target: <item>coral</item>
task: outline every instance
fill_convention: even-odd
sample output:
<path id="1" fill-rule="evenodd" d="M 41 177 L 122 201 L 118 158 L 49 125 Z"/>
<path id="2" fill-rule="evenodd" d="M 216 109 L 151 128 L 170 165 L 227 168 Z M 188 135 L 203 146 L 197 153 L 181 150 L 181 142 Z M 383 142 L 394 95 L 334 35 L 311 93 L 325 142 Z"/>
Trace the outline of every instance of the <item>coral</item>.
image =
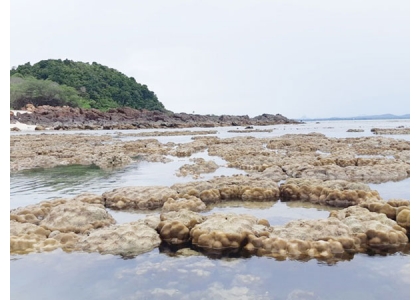
<path id="1" fill-rule="evenodd" d="M 89 230 L 107 226 L 116 223 L 112 216 L 108 213 L 103 205 L 95 204 L 90 204 L 76 200 L 69 200 L 62 204 L 53 207 L 49 213 L 39 224 L 44 227 L 52 231 L 57 230 L 61 232 L 66 232 L 83 233 Z"/>
<path id="2" fill-rule="evenodd" d="M 53 200 L 47 201 L 43 201 L 37 204 L 31 205 L 25 206 L 27 207 L 22 207 L 11 210 L 10 215 L 10 220 L 14 220 L 23 223 L 29 223 L 38 225 L 50 212 L 53 207 L 66 203 L 69 199 L 58 198 Z"/>
<path id="3" fill-rule="evenodd" d="M 38 252 L 51 251 L 60 248 L 67 251 L 73 249 L 79 237 L 79 236 L 74 233 L 67 233 L 53 232 L 40 226 L 28 223 L 22 223 L 14 221 L 10 221 L 10 254 L 26 254 L 32 252 Z"/>
<path id="4" fill-rule="evenodd" d="M 162 212 L 173 211 L 178 211 L 181 209 L 188 209 L 192 211 L 196 211 L 196 212 L 205 210 L 206 209 L 206 205 L 205 204 L 201 199 L 194 196 L 186 195 L 184 195 L 184 197 L 176 199 L 170 198 L 164 203 L 162 208 Z"/>
<path id="5" fill-rule="evenodd" d="M 326 260 L 346 256 L 359 250 L 358 240 L 353 237 L 351 230 L 347 226 L 336 219 L 330 218 L 326 220 L 298 220 L 290 222 L 283 226 L 273 226 L 269 231 L 269 235 L 255 236 L 249 236 L 249 241 L 244 250 L 262 255 L 267 255 L 284 258 L 288 257 L 301 259 L 308 258 L 314 258 Z"/>
<path id="6" fill-rule="evenodd" d="M 161 239 L 171 244 L 179 244 L 187 242 L 190 238 L 190 231 L 187 226 L 186 226 L 182 223 L 179 221 L 173 220 L 175 221 L 169 221 L 161 222 L 158 227 L 157 229 L 160 235 Z"/>
<path id="7" fill-rule="evenodd" d="M 355 236 L 359 238 L 362 245 L 364 244 L 369 247 L 379 249 L 390 249 L 398 247 L 409 242 L 406 229 L 398 225 L 396 221 L 388 218 L 385 214 L 381 213 L 371 212 L 366 208 L 358 206 L 354 206 L 338 211 L 334 211 L 330 213 L 330 216 L 338 219 L 349 227 Z"/>
<path id="8" fill-rule="evenodd" d="M 194 226 L 203 222 L 205 218 L 199 214 L 186 209 L 182 209 L 178 211 L 167 212 L 163 212 L 160 216 L 160 223 L 158 224 L 157 231 L 159 232 L 161 239 L 165 241 L 170 244 L 179 244 L 184 243 L 190 240 L 190 231 Z"/>
<path id="9" fill-rule="evenodd" d="M 161 241 L 158 233 L 142 221 L 134 222 L 116 225 L 91 231 L 88 235 L 85 235 L 81 238 L 76 246 L 76 249 L 88 252 L 98 252 L 102 254 L 109 254 L 120 255 L 124 257 L 132 257 L 149 251 L 160 245 Z"/>
<path id="10" fill-rule="evenodd" d="M 381 200 L 379 193 L 377 191 L 373 191 L 365 184 L 356 184 L 342 180 L 336 180 L 326 181 L 292 178 L 294 179 L 287 179 L 285 183 L 280 185 L 280 196 L 282 200 L 289 201 L 297 200 L 306 201 L 313 203 L 327 205 L 337 207 L 347 207 L 361 203 L 365 203 L 376 202 Z"/>
<path id="11" fill-rule="evenodd" d="M 106 207 L 114 209 L 152 209 L 161 208 L 166 201 L 170 198 L 177 199 L 179 194 L 173 189 L 163 186 L 132 186 L 130 187 L 125 187 L 117 188 L 111 191 L 106 192 L 102 194 Z"/>
<path id="12" fill-rule="evenodd" d="M 211 173 L 216 171 L 219 167 L 214 161 L 207 161 L 202 158 L 196 158 L 194 159 L 190 159 L 195 163 L 193 164 L 186 164 L 180 167 L 179 172 L 175 175 L 180 176 L 184 176 L 191 175 L 198 176 L 203 173 Z"/>
<path id="13" fill-rule="evenodd" d="M 397 211 L 396 222 L 397 220 L 398 225 L 406 229 L 407 229 L 407 233 L 409 234 L 410 230 L 410 209 L 406 208 L 404 208 L 402 209 Z"/>
<path id="14" fill-rule="evenodd" d="M 192 243 L 200 247 L 214 249 L 237 248 L 241 247 L 247 241 L 248 235 L 257 235 L 269 229 L 263 224 L 267 222 L 258 222 L 258 219 L 252 216 L 247 215 L 225 214 L 212 214 L 214 215 L 208 216 L 204 222 L 193 227 L 190 233 L 192 239 Z"/>

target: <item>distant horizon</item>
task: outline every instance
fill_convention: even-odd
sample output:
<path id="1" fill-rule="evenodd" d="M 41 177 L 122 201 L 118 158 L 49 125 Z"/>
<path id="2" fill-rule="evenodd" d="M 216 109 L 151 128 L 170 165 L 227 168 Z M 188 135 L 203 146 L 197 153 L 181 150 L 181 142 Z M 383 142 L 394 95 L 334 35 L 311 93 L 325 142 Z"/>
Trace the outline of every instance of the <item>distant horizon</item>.
<path id="1" fill-rule="evenodd" d="M 312 117 L 304 116 L 300 118 L 290 118 L 296 120 L 298 119 L 301 120 L 317 120 L 338 119 L 371 119 L 369 118 L 376 119 L 380 119 L 381 117 L 384 119 L 392 118 L 393 117 L 398 118 L 409 119 L 410 117 L 410 113 L 402 114 L 385 113 L 383 114 L 373 114 L 375 115 L 368 114 L 364 114 L 353 116 L 344 117 L 340 116 L 322 117 Z"/>
<path id="2" fill-rule="evenodd" d="M 168 110 L 173 113 L 177 113 L 179 114 L 183 113 L 187 114 L 206 115 L 217 115 L 215 116 L 229 115 L 236 116 L 245 115 L 252 118 L 265 114 L 274 115 L 279 114 L 287 118 L 287 119 L 299 121 L 302 120 L 322 120 L 345 119 L 365 119 L 363 118 L 372 119 L 384 119 L 389 119 L 393 117 L 397 118 L 406 119 L 410 119 L 410 113 L 400 114 L 387 113 L 379 114 L 363 114 L 351 116 L 341 116 L 319 117 L 310 117 L 306 116 L 296 117 L 291 117 L 286 115 L 279 112 L 267 112 L 259 114 L 252 115 L 248 114 L 230 114 L 224 113 L 220 114 L 204 113 L 193 112 L 189 113 L 184 111 L 174 111 Z M 17 112 L 21 112 L 26 110 L 11 110 L 9 111 Z"/>

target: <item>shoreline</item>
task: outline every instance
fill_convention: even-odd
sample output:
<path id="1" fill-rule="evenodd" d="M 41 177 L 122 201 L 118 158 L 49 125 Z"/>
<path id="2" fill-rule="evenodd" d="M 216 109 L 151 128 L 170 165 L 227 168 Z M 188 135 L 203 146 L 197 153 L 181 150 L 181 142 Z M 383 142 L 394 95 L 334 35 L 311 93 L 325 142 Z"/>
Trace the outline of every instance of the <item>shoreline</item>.
<path id="1" fill-rule="evenodd" d="M 18 121 L 15 121 L 15 123 L 10 123 L 10 129 L 12 132 L 12 128 L 17 128 L 21 131 L 34 131 L 36 127 L 36 125 L 30 125 L 22 123 Z M 10 110 L 11 114 L 12 112 L 14 116 L 17 116 L 17 113 L 32 113 L 32 112 L 24 110 Z"/>
<path id="2" fill-rule="evenodd" d="M 36 125 L 36 130 L 41 130 L 49 128 L 55 130 L 84 130 L 107 129 L 136 129 L 159 128 L 184 128 L 203 127 L 207 128 L 233 126 L 250 126 L 286 124 L 301 124 L 301 123 L 287 118 L 279 114 L 265 114 L 252 118 L 248 116 L 224 115 L 219 116 L 213 115 L 203 115 L 180 113 L 166 113 L 158 111 L 138 110 L 127 107 L 113 109 L 103 112 L 96 109 L 86 109 L 66 107 L 40 106 L 29 111 L 21 110 L 10 111 L 10 123 L 19 125 L 10 127 L 16 127 L 16 132 L 21 128 L 32 130 Z M 20 124 L 26 124 L 31 126 L 29 128 Z"/>
<path id="3" fill-rule="evenodd" d="M 10 124 L 10 131 L 14 131 L 11 129 L 16 128 L 18 128 L 20 132 L 21 131 L 35 131 L 36 125 L 29 125 L 22 123 L 21 123 L 18 121 L 15 122 L 17 123 Z"/>

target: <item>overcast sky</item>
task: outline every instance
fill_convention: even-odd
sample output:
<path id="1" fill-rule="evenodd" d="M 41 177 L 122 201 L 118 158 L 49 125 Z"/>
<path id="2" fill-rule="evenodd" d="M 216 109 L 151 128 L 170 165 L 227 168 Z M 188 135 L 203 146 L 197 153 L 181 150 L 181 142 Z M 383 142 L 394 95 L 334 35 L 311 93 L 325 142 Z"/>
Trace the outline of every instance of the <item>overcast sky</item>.
<path id="1" fill-rule="evenodd" d="M 391 113 L 398 115 L 410 113 L 410 2 L 406 0 L 367 0 L 339 1 L 335 0 L 221 1 L 127 1 L 102 1 L 12 0 L 10 4 L 10 68 L 28 62 L 32 64 L 45 59 L 67 59 L 85 62 L 96 62 L 115 69 L 148 86 L 167 109 L 177 112 L 220 115 L 224 114 L 256 116 L 264 113 L 281 114 L 289 118 L 302 118 L 345 117 Z"/>

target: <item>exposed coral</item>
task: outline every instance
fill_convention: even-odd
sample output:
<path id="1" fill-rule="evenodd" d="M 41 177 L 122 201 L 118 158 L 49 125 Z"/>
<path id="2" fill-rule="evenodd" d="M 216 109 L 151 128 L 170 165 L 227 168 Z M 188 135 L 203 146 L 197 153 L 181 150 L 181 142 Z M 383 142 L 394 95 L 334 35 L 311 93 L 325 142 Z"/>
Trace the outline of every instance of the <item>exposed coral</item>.
<path id="1" fill-rule="evenodd" d="M 241 169 L 260 177 L 269 178 L 277 182 L 287 177 L 329 180 L 341 180 L 383 183 L 392 180 L 400 180 L 410 176 L 410 145 L 409 141 L 380 137 L 330 138 L 318 133 L 309 134 L 288 134 L 273 138 L 238 137 L 221 139 L 217 137 L 195 136 L 192 142 L 178 144 L 172 143 L 163 144 L 154 139 L 146 139 L 123 141 L 117 137 L 75 134 L 57 135 L 59 134 L 26 135 L 24 140 L 19 136 L 11 135 L 10 146 L 11 150 L 10 161 L 10 170 L 15 171 L 39 167 L 44 168 L 77 164 L 84 165 L 94 165 L 106 169 L 120 168 L 132 163 L 138 159 L 165 162 L 171 160 L 166 156 L 187 157 L 199 152 L 207 150 L 209 155 L 218 156 L 227 161 L 228 167 Z M 198 158 L 195 165 L 185 165 L 179 172 L 180 176 L 191 175 L 197 178 L 201 173 L 214 171 L 217 167 L 215 163 L 202 161 Z"/>
<path id="2" fill-rule="evenodd" d="M 200 174 L 205 173 L 211 173 L 217 170 L 220 167 L 213 161 L 207 161 L 202 158 L 196 158 L 191 160 L 195 163 L 193 164 L 186 164 L 180 167 L 180 168 L 176 175 L 179 176 L 183 176 L 192 175 L 198 177 Z"/>
<path id="3" fill-rule="evenodd" d="M 364 132 L 364 129 L 348 129 L 347 132 Z"/>
<path id="4" fill-rule="evenodd" d="M 105 206 L 114 209 L 152 209 L 161 208 L 166 201 L 170 198 L 177 199 L 179 194 L 173 189 L 163 186 L 132 186 L 130 187 L 123 187 L 114 189 L 114 190 L 103 193 L 102 196 L 105 202 Z"/>
<path id="5" fill-rule="evenodd" d="M 410 234 L 410 209 L 406 208 L 404 208 L 402 209 L 397 211 L 396 222 L 397 220 L 398 225 L 399 225 L 407 230 L 407 234 Z"/>
<path id="6" fill-rule="evenodd" d="M 385 214 L 389 218 L 393 220 L 397 221 L 398 225 L 399 225 L 407 230 L 407 234 L 409 234 L 410 228 L 410 201 L 402 199 L 392 199 L 388 201 L 383 201 L 372 203 L 364 203 L 359 206 L 366 208 L 370 211 Z"/>
<path id="7" fill-rule="evenodd" d="M 117 225 L 113 225 L 109 227 L 91 231 L 89 235 L 85 235 L 81 238 L 75 248 L 88 252 L 98 252 L 102 254 L 109 254 L 120 255 L 126 257 L 132 257 L 151 250 L 158 246 L 161 242 L 159 235 L 156 231 L 144 223 L 144 221 L 138 221 Z"/>
<path id="8" fill-rule="evenodd" d="M 193 130 L 195 131 L 187 130 L 183 130 L 181 131 L 151 131 L 135 133 L 118 133 L 118 136 L 139 136 L 143 137 L 148 136 L 182 136 L 186 135 L 191 136 L 213 134 L 217 134 L 217 130 Z"/>
<path id="9" fill-rule="evenodd" d="M 337 207 L 346 207 L 363 203 L 368 203 L 380 201 L 381 198 L 378 192 L 370 189 L 366 184 L 349 182 L 342 180 L 336 180 L 326 181 L 292 178 L 294 179 L 287 179 L 285 183 L 280 185 L 280 196 L 282 200 L 289 201 L 298 200 Z"/>
<path id="10" fill-rule="evenodd" d="M 191 142 L 187 143 L 180 144 L 169 152 L 169 154 L 174 156 L 181 157 L 188 157 L 195 153 L 197 153 L 206 149 L 207 145 L 204 141 L 200 139 L 196 139 Z"/>
<path id="11" fill-rule="evenodd" d="M 274 165 L 263 169 L 265 170 L 261 171 L 249 171 L 250 175 L 254 177 L 255 178 L 264 179 L 268 179 L 272 180 L 276 182 L 279 182 L 283 180 L 286 180 L 288 176 L 287 175 L 283 170 L 283 169 L 276 165 Z"/>
<path id="12" fill-rule="evenodd" d="M 410 211 L 406 200 L 392 200 L 388 202 L 380 200 L 370 203 L 366 202 L 337 211 L 332 211 L 329 218 L 322 220 L 300 220 L 292 221 L 283 226 L 271 226 L 267 220 L 248 215 L 242 215 L 217 213 L 207 216 L 185 209 L 147 216 L 144 220 L 118 225 L 111 225 L 116 222 L 107 212 L 102 204 L 96 204 L 102 200 L 97 195 L 84 193 L 70 200 L 57 199 L 18 209 L 11 210 L 10 253 L 23 253 L 47 251 L 61 248 L 66 251 L 83 251 L 126 256 L 131 257 L 150 250 L 160 245 L 161 241 L 174 245 L 191 242 L 205 251 L 243 250 L 252 254 L 273 256 L 282 259 L 288 257 L 302 260 L 314 258 L 324 260 L 348 259 L 351 255 L 371 249 L 383 251 L 391 251 L 409 243 Z M 337 181 L 322 183 L 326 189 L 360 188 L 365 193 L 367 188 L 364 184 Z M 307 180 L 294 179 L 295 185 L 306 186 Z M 194 196 L 189 196 L 189 199 L 200 200 Z M 188 198 L 180 198 L 181 203 Z"/>
<path id="13" fill-rule="evenodd" d="M 205 210 L 206 209 L 206 205 L 205 204 L 201 199 L 194 196 L 188 195 L 184 195 L 184 197 L 176 199 L 170 198 L 164 203 L 162 208 L 162 212 L 173 211 L 178 211 L 182 209 L 187 209 L 192 211 L 196 211 L 196 212 Z"/>
<path id="14" fill-rule="evenodd" d="M 297 259 L 314 258 L 325 260 L 330 260 L 334 258 L 345 258 L 356 252 L 360 249 L 360 241 L 353 237 L 351 230 L 344 224 L 334 218 L 329 218 L 325 220 L 298 220 L 290 222 L 283 226 L 273 226 L 268 236 L 250 236 L 249 243 L 244 247 L 247 251 L 255 253 L 259 255 L 268 255 L 280 258 L 284 258 L 288 257 Z"/>
<path id="15" fill-rule="evenodd" d="M 161 213 L 161 221 L 158 226 L 157 229 L 160 235 L 161 239 L 170 244 L 179 244 L 187 242 L 190 240 L 190 230 L 197 224 L 202 223 L 205 219 L 204 217 L 197 213 L 188 210 L 182 209 L 176 212 Z"/>
<path id="16" fill-rule="evenodd" d="M 29 223 L 38 225 L 50 212 L 53 207 L 66 203 L 69 199 L 58 198 L 53 200 L 47 201 L 43 201 L 37 204 L 17 208 L 10 211 L 10 220 L 14 220 L 23 223 Z"/>
<path id="17" fill-rule="evenodd" d="M 330 217 L 335 217 L 348 226 L 356 237 L 360 239 L 361 243 L 373 248 L 382 249 L 389 249 L 398 247 L 409 242 L 408 238 L 406 234 L 407 230 L 398 225 L 396 221 L 388 218 L 385 214 L 381 213 L 371 212 L 367 209 L 359 206 L 353 206 L 342 210 L 331 212 Z"/>
<path id="18" fill-rule="evenodd" d="M 77 200 L 70 200 L 62 204 L 53 207 L 49 213 L 39 224 L 44 227 L 52 231 L 57 230 L 61 232 L 68 232 L 83 233 L 90 230 L 107 226 L 115 223 L 114 218 L 108 213 L 103 205 L 97 204 L 90 204 Z"/>
<path id="19" fill-rule="evenodd" d="M 82 233 L 88 230 L 94 229 L 110 225 L 115 223 L 114 219 L 106 210 L 101 201 L 101 197 L 93 194 L 82 194 L 71 199 L 56 199 L 49 201 L 44 201 L 34 205 L 30 205 L 22 208 L 13 209 L 10 213 L 10 219 L 22 223 L 30 223 L 35 225 L 39 225 L 51 231 Z"/>
<path id="20" fill-rule="evenodd" d="M 10 254 L 26 254 L 32 252 L 38 252 L 51 251 L 60 248 L 67 251 L 73 250 L 79 237 L 76 233 L 62 233 L 54 231 L 52 232 L 44 227 L 28 223 L 22 223 L 10 220 Z"/>
<path id="21" fill-rule="evenodd" d="M 372 132 L 375 134 L 382 134 L 395 135 L 406 134 L 410 134 L 410 128 L 372 128 L 371 131 Z"/>
<path id="22" fill-rule="evenodd" d="M 268 229 L 269 223 L 265 220 L 259 220 L 255 217 L 248 215 L 224 214 L 216 214 L 218 213 L 208 216 L 204 222 L 197 225 L 191 230 L 192 243 L 200 247 L 212 249 L 239 248 L 245 244 L 249 235 L 255 235 L 268 234 Z"/>
<path id="23" fill-rule="evenodd" d="M 171 186 L 171 188 L 175 190 L 182 195 L 183 194 L 193 195 L 201 198 L 203 202 L 208 203 L 229 199 L 241 199 L 245 201 L 260 201 L 277 199 L 279 195 L 279 188 L 276 182 L 269 179 L 252 177 L 252 176 L 235 175 L 233 176 L 220 176 L 207 181 L 183 183 Z"/>

